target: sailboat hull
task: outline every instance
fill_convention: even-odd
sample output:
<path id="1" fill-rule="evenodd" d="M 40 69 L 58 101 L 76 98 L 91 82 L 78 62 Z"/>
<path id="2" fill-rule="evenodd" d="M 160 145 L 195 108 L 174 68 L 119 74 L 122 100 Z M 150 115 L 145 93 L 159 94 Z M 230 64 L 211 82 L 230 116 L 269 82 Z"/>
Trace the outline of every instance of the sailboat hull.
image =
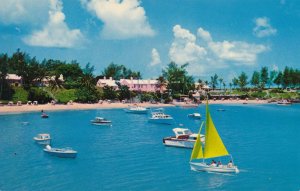
<path id="1" fill-rule="evenodd" d="M 202 162 L 200 163 L 190 162 L 191 169 L 195 171 L 202 171 L 209 172 L 226 173 L 238 173 L 239 171 L 237 167 L 238 166 L 228 167 L 225 165 L 224 165 L 221 167 L 216 167 L 208 165 L 207 164 Z"/>

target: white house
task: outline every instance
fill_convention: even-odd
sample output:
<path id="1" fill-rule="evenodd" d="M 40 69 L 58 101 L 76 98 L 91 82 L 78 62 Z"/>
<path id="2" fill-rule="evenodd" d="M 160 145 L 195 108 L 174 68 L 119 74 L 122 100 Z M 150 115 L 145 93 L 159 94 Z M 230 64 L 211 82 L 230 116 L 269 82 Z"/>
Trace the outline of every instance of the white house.
<path id="1" fill-rule="evenodd" d="M 116 85 L 116 80 L 113 80 L 111 76 L 109 79 L 105 79 L 107 78 L 105 76 L 104 79 L 99 79 L 96 85 L 98 87 L 102 87 L 106 86 L 113 87 L 115 89 L 119 88 L 118 87 L 117 83 Z"/>

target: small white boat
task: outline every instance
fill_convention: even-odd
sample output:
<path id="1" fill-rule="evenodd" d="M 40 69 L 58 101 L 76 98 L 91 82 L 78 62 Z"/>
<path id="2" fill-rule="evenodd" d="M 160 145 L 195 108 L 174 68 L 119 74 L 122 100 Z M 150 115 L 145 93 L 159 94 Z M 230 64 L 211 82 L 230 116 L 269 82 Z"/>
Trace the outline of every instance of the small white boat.
<path id="1" fill-rule="evenodd" d="M 51 141 L 51 139 L 50 134 L 46 134 L 47 133 L 43 134 L 39 134 L 35 137 L 32 139 L 34 139 L 36 143 L 43 145 L 50 145 Z"/>
<path id="2" fill-rule="evenodd" d="M 203 162 L 198 163 L 194 162 L 190 162 L 191 169 L 195 171 L 204 171 L 209 172 L 226 173 L 239 173 L 237 166 L 230 165 L 230 163 L 227 165 L 223 165 L 207 164 Z"/>
<path id="3" fill-rule="evenodd" d="M 129 113 L 140 114 L 146 114 L 148 113 L 148 109 L 137 105 L 135 105 L 130 107 L 126 109 L 125 108 L 125 112 Z"/>
<path id="4" fill-rule="evenodd" d="M 51 155 L 63 158 L 75 158 L 77 155 L 77 151 L 73 150 L 73 149 L 68 147 L 60 149 L 61 148 L 53 148 L 49 145 L 47 145 L 43 150 L 47 153 L 49 153 Z"/>
<path id="5" fill-rule="evenodd" d="M 101 117 L 97 117 L 93 120 L 91 120 L 91 123 L 94 125 L 98 125 L 101 126 L 99 125 L 104 126 L 111 126 L 112 121 L 111 123 L 111 121 Z"/>
<path id="6" fill-rule="evenodd" d="M 201 119 L 201 114 L 199 113 L 191 113 L 193 114 L 188 114 L 188 117 L 196 119 Z"/>
<path id="7" fill-rule="evenodd" d="M 284 99 L 285 100 L 281 100 L 276 103 L 279 105 L 290 105 L 293 103 L 289 101 Z"/>
<path id="8" fill-rule="evenodd" d="M 160 110 L 162 109 L 157 109 L 156 108 L 157 112 L 153 112 L 151 113 L 151 117 L 149 118 L 149 122 L 155 123 L 166 124 L 170 125 L 174 123 L 174 120 L 172 116 L 164 113 Z"/>
<path id="9" fill-rule="evenodd" d="M 192 133 L 189 129 L 183 128 L 174 128 L 173 131 L 175 134 L 175 136 L 166 137 L 163 139 L 163 143 L 165 146 L 180 147 L 184 148 L 188 148 L 192 149 L 194 146 L 195 141 L 196 143 L 197 135 L 199 134 L 196 134 Z M 200 137 L 202 143 L 204 143 L 205 139 L 205 136 L 201 134 Z"/>

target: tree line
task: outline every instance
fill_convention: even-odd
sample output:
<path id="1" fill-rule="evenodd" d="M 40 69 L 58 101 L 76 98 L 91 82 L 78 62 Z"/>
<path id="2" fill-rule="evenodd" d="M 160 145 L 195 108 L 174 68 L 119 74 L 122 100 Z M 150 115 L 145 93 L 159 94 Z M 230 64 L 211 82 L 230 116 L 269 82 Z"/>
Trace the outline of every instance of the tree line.
<path id="1" fill-rule="evenodd" d="M 173 98 L 178 98 L 182 95 L 191 95 L 197 88 L 202 88 L 206 85 L 213 89 L 226 89 L 226 87 L 234 88 L 242 91 L 246 91 L 251 87 L 255 90 L 261 90 L 276 86 L 279 88 L 299 88 L 300 84 L 300 71 L 291 67 L 287 67 L 282 71 L 273 70 L 269 71 L 268 67 L 262 67 L 260 71 L 254 71 L 250 79 L 245 72 L 241 72 L 240 75 L 227 82 L 216 74 L 210 77 L 210 80 L 198 80 L 199 87 L 195 87 L 195 80 L 193 76 L 189 75 L 187 69 L 188 63 L 183 65 L 179 65 L 174 62 L 169 63 L 162 71 L 160 76 L 157 79 L 157 92 L 150 93 L 134 92 L 129 90 L 129 88 L 118 83 L 118 91 L 110 87 L 96 88 L 97 79 L 111 77 L 116 80 L 123 78 L 128 79 L 142 79 L 141 73 L 127 68 L 123 65 L 111 63 L 102 71 L 100 75 L 94 76 L 95 68 L 88 62 L 84 67 L 75 60 L 69 62 L 51 59 L 45 59 L 40 62 L 34 57 L 18 49 L 11 57 L 6 54 L 0 54 L 0 99 L 5 100 L 11 99 L 18 89 L 11 87 L 8 83 L 6 78 L 7 74 L 16 74 L 22 78 L 22 87 L 25 91 L 28 100 L 40 100 L 45 103 L 54 98 L 52 92 L 66 90 L 62 94 L 63 100 L 73 99 L 79 102 L 95 102 L 100 99 L 120 99 L 118 100 L 129 99 L 138 96 L 140 100 L 148 101 L 153 99 L 157 101 L 161 99 L 169 101 Z M 49 87 L 45 88 L 40 86 L 44 78 L 49 78 Z M 60 75 L 63 75 L 64 81 L 61 81 Z"/>
<path id="2" fill-rule="evenodd" d="M 238 88 L 245 91 L 249 84 L 252 88 L 259 89 L 272 88 L 275 84 L 279 88 L 299 88 L 300 84 L 300 70 L 289 67 L 286 66 L 283 71 L 277 70 L 273 70 L 269 71 L 268 67 L 262 67 L 260 71 L 254 71 L 251 78 L 243 71 L 239 76 L 233 78 L 228 84 L 220 77 L 216 74 L 210 77 L 210 81 L 202 81 L 200 78 L 198 81 L 203 88 L 204 83 L 206 85 L 210 85 L 212 89 L 216 89 L 219 84 L 219 89 L 225 88 L 227 84 L 230 88 Z"/>

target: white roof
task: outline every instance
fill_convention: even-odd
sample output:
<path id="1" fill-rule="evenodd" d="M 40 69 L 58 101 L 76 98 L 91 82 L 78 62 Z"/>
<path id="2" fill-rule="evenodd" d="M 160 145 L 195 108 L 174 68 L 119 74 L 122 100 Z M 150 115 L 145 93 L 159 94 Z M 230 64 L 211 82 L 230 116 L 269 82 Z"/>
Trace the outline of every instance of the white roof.
<path id="1" fill-rule="evenodd" d="M 21 80 L 21 77 L 15 74 L 7 74 L 6 79 L 11 80 Z"/>
<path id="2" fill-rule="evenodd" d="M 111 79 L 99 79 L 97 83 L 98 85 L 102 84 L 110 86 L 115 87 L 117 86 L 116 81 Z"/>
<path id="3" fill-rule="evenodd" d="M 142 80 L 138 80 L 132 79 L 133 80 L 129 79 L 120 79 L 120 83 L 123 83 L 121 82 L 125 81 L 129 84 L 157 84 L 158 82 L 158 80 L 146 79 Z"/>
<path id="4" fill-rule="evenodd" d="M 174 128 L 173 131 L 176 135 L 178 132 L 184 132 L 182 133 L 188 132 L 190 135 L 192 133 L 189 129 L 185 128 Z"/>

